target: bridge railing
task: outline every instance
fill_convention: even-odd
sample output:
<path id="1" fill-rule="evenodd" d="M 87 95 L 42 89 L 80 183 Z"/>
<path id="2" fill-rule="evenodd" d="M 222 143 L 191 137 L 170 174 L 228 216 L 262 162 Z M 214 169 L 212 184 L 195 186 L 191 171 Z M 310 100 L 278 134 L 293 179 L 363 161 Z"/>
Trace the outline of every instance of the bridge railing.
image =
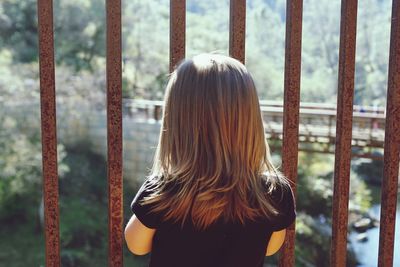
<path id="1" fill-rule="evenodd" d="M 299 150 L 303 151 L 329 153 L 334 153 L 331 148 L 335 144 L 336 132 L 336 106 L 332 105 L 322 105 L 318 103 L 302 103 L 301 101 L 299 115 Z M 372 148 L 376 148 L 383 149 L 384 145 L 385 125 L 385 116 L 380 107 L 373 107 L 363 106 L 361 112 L 359 106 L 353 105 L 352 138 L 351 142 L 353 147 L 368 148 L 368 152 L 361 150 L 352 154 L 353 157 L 361 157 L 372 158 L 382 160 L 383 157 L 371 152 Z M 163 102 L 159 101 L 136 99 L 123 99 L 123 104 L 124 114 L 128 116 L 133 117 L 137 120 L 160 121 L 162 113 Z M 279 101 L 260 101 L 261 108 L 266 134 L 269 139 L 282 140 L 283 136 L 283 103 Z M 311 149 L 301 145 L 304 143 L 315 143 L 325 144 L 319 149 Z M 282 148 L 280 146 L 273 149 Z"/>
<path id="2" fill-rule="evenodd" d="M 336 121 L 335 158 L 331 261 L 331 266 L 346 266 L 349 183 L 353 113 L 354 75 L 357 14 L 357 0 L 342 0 L 340 30 L 338 89 Z M 43 164 L 43 180 L 45 220 L 46 266 L 60 266 L 60 252 L 59 229 L 56 117 L 54 70 L 53 0 L 38 0 L 39 52 L 40 68 L 41 117 Z M 107 40 L 107 142 L 108 152 L 107 157 L 109 209 L 109 266 L 123 266 L 122 252 L 123 246 L 122 141 L 121 18 L 121 0 L 106 0 Z M 393 266 L 394 232 L 399 164 L 400 124 L 400 0 L 393 0 L 392 11 L 387 105 L 386 112 L 384 158 L 380 236 L 379 243 L 379 266 Z M 302 36 L 302 0 L 287 0 L 286 19 L 286 34 L 284 84 L 282 166 L 283 172 L 295 183 L 297 178 L 299 130 L 301 50 Z M 185 56 L 186 0 L 170 0 L 170 71 Z M 230 0 L 229 54 L 245 63 L 245 42 L 246 0 Z M 288 228 L 285 244 L 281 251 L 280 266 L 294 266 L 295 223 Z M 295 185 L 292 190 L 296 192 Z"/>

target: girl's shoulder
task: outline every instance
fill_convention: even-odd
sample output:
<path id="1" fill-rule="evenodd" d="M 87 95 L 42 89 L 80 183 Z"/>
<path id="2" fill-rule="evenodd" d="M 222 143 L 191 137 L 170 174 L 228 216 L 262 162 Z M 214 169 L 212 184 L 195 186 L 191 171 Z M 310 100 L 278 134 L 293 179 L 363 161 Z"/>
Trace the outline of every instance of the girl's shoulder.
<path id="1" fill-rule="evenodd" d="M 266 192 L 274 207 L 277 209 L 278 213 L 271 221 L 273 231 L 278 231 L 288 227 L 296 218 L 296 209 L 295 198 L 290 182 L 286 179 L 275 178 L 267 179 L 265 183 Z"/>
<path id="2" fill-rule="evenodd" d="M 271 196 L 276 197 L 285 194 L 293 193 L 290 184 L 292 182 L 280 173 L 274 174 L 266 173 L 262 175 L 262 181 L 265 189 L 267 193 Z"/>
<path id="3" fill-rule="evenodd" d="M 149 196 L 157 192 L 163 192 L 176 189 L 177 185 L 177 183 L 173 181 L 165 181 L 163 176 L 159 176 L 147 176 L 143 182 L 141 188 L 140 186 L 139 192 L 142 193 L 142 196 L 145 197 Z"/>
<path id="4" fill-rule="evenodd" d="M 152 212 L 154 205 L 153 203 L 146 203 L 148 198 L 152 197 L 152 195 L 158 191 L 157 177 L 146 177 L 146 178 L 137 192 L 132 201 L 130 205 L 131 210 L 138 218 L 143 224 L 149 228 L 158 228 L 160 221 L 160 214 Z"/>

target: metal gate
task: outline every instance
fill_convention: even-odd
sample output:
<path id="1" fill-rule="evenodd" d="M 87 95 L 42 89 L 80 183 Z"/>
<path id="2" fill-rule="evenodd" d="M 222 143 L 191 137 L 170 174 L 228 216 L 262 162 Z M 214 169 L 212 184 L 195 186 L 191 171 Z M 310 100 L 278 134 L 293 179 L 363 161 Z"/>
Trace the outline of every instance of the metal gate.
<path id="1" fill-rule="evenodd" d="M 352 124 L 357 13 L 357 0 L 341 0 L 341 9 L 339 63 L 335 157 L 331 265 L 343 267 L 346 262 L 348 211 Z M 107 26 L 107 142 L 108 151 L 107 166 L 108 171 L 109 225 L 109 267 L 123 267 L 123 240 L 122 120 L 121 35 L 121 0 L 106 0 Z M 59 226 L 56 119 L 54 67 L 53 12 L 52 0 L 38 0 L 41 113 L 42 147 L 43 157 L 43 182 L 45 215 L 46 267 L 60 266 Z M 393 266 L 393 257 L 395 220 L 399 166 L 400 140 L 400 0 L 393 0 L 392 12 L 389 68 L 387 98 L 381 216 L 378 266 Z M 285 63 L 284 80 L 284 114 L 282 156 L 282 170 L 293 182 L 297 181 L 300 81 L 302 29 L 302 0 L 287 0 Z M 170 0 L 170 71 L 185 55 L 185 40 L 186 0 Z M 246 0 L 230 0 L 229 54 L 245 64 L 245 36 Z M 281 251 L 280 266 L 294 266 L 295 223 L 289 227 L 284 246 Z"/>

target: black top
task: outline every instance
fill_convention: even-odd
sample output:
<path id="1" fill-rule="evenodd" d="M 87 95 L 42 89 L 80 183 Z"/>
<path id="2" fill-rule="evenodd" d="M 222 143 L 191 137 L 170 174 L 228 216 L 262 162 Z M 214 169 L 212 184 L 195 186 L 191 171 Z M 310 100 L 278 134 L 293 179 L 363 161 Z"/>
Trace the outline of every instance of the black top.
<path id="1" fill-rule="evenodd" d="M 162 221 L 160 215 L 149 212 L 151 205 L 142 205 L 138 202 L 151 193 L 151 188 L 147 184 L 148 180 L 146 180 L 131 203 L 131 209 L 136 216 L 146 227 L 157 229 L 154 235 L 150 260 L 149 267 L 244 267 L 262 267 L 264 260 L 268 243 L 273 231 L 279 231 L 291 225 L 295 218 L 296 214 L 293 193 L 289 186 L 275 190 L 271 194 L 272 198 L 282 212 L 280 216 L 276 217 L 273 221 L 268 219 L 247 223 L 243 226 L 237 223 L 228 223 L 217 222 L 205 230 L 201 231 L 195 229 L 191 223 L 186 223 L 182 229 L 178 224 Z"/>

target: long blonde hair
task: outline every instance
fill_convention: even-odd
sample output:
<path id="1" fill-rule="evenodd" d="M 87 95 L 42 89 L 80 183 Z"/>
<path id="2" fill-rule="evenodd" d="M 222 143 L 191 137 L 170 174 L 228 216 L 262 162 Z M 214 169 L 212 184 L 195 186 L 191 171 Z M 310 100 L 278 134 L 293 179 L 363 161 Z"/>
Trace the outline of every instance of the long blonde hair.
<path id="1" fill-rule="evenodd" d="M 266 184 L 271 191 L 278 184 L 287 183 L 287 179 L 272 164 L 268 145 L 265 134 L 257 93 L 252 77 L 243 64 L 231 57 L 215 54 L 202 54 L 183 62 L 171 73 L 165 94 L 162 122 L 159 139 L 149 180 L 154 190 L 153 194 L 143 200 L 143 204 L 153 203 L 152 211 L 157 212 L 163 211 L 163 219 L 183 223 L 190 217 L 194 225 L 200 229 L 204 229 L 221 218 L 227 221 L 240 221 L 243 225 L 247 219 L 253 220 L 264 215 L 268 218 L 279 213 L 272 203 L 266 191 Z"/>

